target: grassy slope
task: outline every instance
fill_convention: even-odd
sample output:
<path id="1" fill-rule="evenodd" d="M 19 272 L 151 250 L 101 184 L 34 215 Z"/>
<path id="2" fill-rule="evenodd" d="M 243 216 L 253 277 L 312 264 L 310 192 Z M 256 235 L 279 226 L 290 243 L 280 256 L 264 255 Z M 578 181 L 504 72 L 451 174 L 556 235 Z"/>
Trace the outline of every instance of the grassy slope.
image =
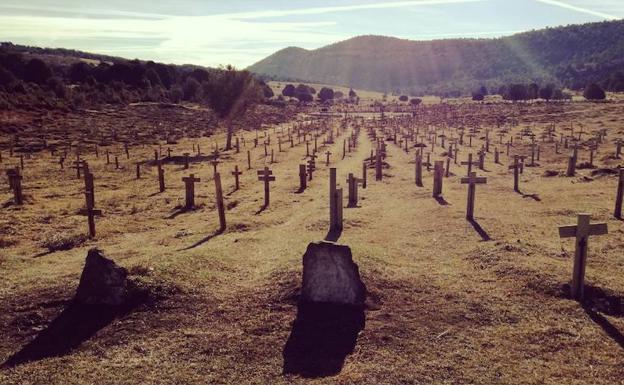
<path id="1" fill-rule="evenodd" d="M 88 246 L 97 245 L 120 264 L 136 272 L 132 277 L 162 294 L 162 299 L 108 325 L 70 354 L 0 371 L 0 383 L 237 383 L 308 383 L 306 379 L 282 376 L 282 351 L 294 319 L 301 257 L 308 242 L 323 238 L 327 227 L 327 168 L 320 163 L 309 190 L 297 196 L 297 164 L 303 162 L 304 145 L 278 154 L 270 209 L 255 215 L 262 202 L 262 186 L 253 171 L 243 173 L 242 190 L 227 196 L 230 231 L 191 250 L 182 250 L 212 233 L 217 227 L 210 164 L 194 164 L 191 171 L 203 179 L 197 190 L 201 210 L 166 219 L 183 200 L 181 177 L 189 173 L 178 166 L 167 166 L 168 191 L 158 195 L 154 169 L 146 170 L 144 179 L 135 182 L 131 164 L 119 172 L 88 156 L 96 177 L 97 203 L 106 215 L 97 221 L 99 239 L 78 249 L 32 258 L 42 250 L 35 245 L 45 231 L 58 230 L 70 233 L 85 231 L 85 218 L 73 215 L 82 205 L 81 184 L 71 173 L 49 165 L 47 154 L 27 162 L 32 165 L 23 182 L 30 201 L 23 209 L 4 207 L 0 225 L 15 232 L 16 244 L 0 251 L 0 360 L 4 360 L 36 335 L 63 307 L 75 289 Z M 539 194 L 539 201 L 513 193 L 507 168 L 487 162 L 488 185 L 477 187 L 476 219 L 494 240 L 485 243 L 464 219 L 466 189 L 455 175 L 444 181 L 444 197 L 450 204 L 443 207 L 430 197 L 431 177 L 427 172 L 423 189 L 413 185 L 411 157 L 389 143 L 389 168 L 382 183 L 369 180 L 369 187 L 361 192 L 361 208 L 345 209 L 345 230 L 339 242 L 350 245 L 370 293 L 365 328 L 339 376 L 314 381 L 318 383 L 527 383 L 610 384 L 623 376 L 621 347 L 576 303 L 564 298 L 562 286 L 569 280 L 573 241 L 559 241 L 556 226 L 573 222 L 576 211 L 590 211 L 595 221 L 608 221 L 611 235 L 591 239 L 588 282 L 624 296 L 624 283 L 621 278 L 622 223 L 611 219 L 615 181 L 611 176 L 580 184 L 577 178 L 541 178 L 544 169 L 564 169 L 565 154 L 556 156 L 546 147 L 540 168 L 526 169 L 520 186 L 526 194 Z M 601 127 L 609 128 L 609 141 L 621 134 L 621 105 L 575 104 L 547 117 L 542 107 L 528 108 L 522 119 L 542 127 L 556 115 L 561 121 L 584 125 L 586 131 Z M 360 172 L 361 162 L 372 146 L 362 131 L 359 149 L 341 161 L 333 156 L 342 186 L 348 172 Z M 225 186 L 232 187 L 229 172 L 235 163 L 245 169 L 246 155 L 232 153 L 221 167 Z M 177 152 L 190 151 L 194 142 L 208 151 L 215 138 L 185 140 L 174 147 Z M 153 147 L 132 148 L 132 159 L 151 158 Z M 610 143 L 599 150 L 599 163 L 614 165 L 619 162 L 602 159 L 614 149 Z M 622 318 L 604 315 L 617 331 L 624 328 Z M 260 148 L 253 150 L 254 168 L 265 161 Z M 11 198 L 2 188 L 0 203 Z M 330 150 L 340 154 L 340 141 Z"/>

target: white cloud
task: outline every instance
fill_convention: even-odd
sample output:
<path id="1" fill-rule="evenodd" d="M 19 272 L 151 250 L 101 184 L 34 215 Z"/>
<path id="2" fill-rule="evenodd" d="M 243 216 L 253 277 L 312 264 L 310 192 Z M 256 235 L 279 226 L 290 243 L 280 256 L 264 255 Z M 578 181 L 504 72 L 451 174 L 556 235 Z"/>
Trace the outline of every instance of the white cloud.
<path id="1" fill-rule="evenodd" d="M 590 9 L 585 7 L 562 1 L 556 0 L 535 0 L 538 2 L 551 5 L 562 8 L 578 12 L 587 14 L 608 20 L 612 20 L 620 18 L 620 17 L 612 14 L 598 11 Z"/>

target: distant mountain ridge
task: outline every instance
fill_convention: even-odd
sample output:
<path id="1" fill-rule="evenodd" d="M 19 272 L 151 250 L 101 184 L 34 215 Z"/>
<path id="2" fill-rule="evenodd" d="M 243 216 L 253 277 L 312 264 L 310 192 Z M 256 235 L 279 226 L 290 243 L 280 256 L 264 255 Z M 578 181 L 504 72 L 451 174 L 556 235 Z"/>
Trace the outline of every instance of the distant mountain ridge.
<path id="1" fill-rule="evenodd" d="M 451 39 L 427 41 L 414 41 L 382 36 L 361 36 L 313 50 L 291 47 L 285 48 L 250 66 L 247 70 L 268 78 L 278 80 L 288 80 L 292 79 L 381 91 L 397 91 L 416 94 L 442 94 L 456 92 L 468 93 L 483 84 L 491 89 L 511 83 L 553 83 L 578 90 L 591 82 L 597 82 L 611 90 L 624 91 L 624 20 L 611 21 L 542 29 L 494 39 Z"/>

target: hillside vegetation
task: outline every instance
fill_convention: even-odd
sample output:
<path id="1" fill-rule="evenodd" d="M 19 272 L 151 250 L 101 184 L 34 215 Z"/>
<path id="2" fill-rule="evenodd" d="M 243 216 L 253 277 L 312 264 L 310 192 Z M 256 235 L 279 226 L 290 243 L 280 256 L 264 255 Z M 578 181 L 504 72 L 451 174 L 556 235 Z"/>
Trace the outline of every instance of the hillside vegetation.
<path id="1" fill-rule="evenodd" d="M 591 83 L 597 83 L 609 91 L 624 91 L 624 20 L 543 29 L 495 39 L 458 39 L 427 41 L 413 41 L 381 36 L 361 36 L 314 50 L 288 47 L 247 68 L 272 80 L 304 80 L 388 92 L 402 92 L 416 95 L 429 94 L 446 95 L 471 93 L 481 85 L 496 91 L 501 86 L 517 83 L 553 84 L 557 86 L 579 90 Z"/>

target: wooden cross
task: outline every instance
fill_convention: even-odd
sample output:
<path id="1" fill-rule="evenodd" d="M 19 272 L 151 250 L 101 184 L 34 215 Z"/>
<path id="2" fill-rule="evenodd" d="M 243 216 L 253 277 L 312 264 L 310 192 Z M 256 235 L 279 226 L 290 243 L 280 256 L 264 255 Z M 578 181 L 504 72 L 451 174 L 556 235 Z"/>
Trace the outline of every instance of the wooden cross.
<path id="1" fill-rule="evenodd" d="M 235 168 L 233 172 L 230 173 L 235 177 L 235 191 L 239 190 L 239 176 L 243 174 L 242 173 L 238 168 L 238 165 L 235 165 Z M 219 173 L 215 172 L 215 176 Z"/>
<path id="2" fill-rule="evenodd" d="M 619 171 L 619 175 L 616 195 L 615 206 L 614 216 L 619 219 L 622 219 L 622 208 L 624 193 L 624 169 L 620 167 Z"/>
<path id="3" fill-rule="evenodd" d="M 443 177 L 444 168 L 443 161 L 434 161 L 434 172 L 433 176 L 434 178 L 432 195 L 435 198 L 439 197 L 442 193 Z"/>
<path id="4" fill-rule="evenodd" d="M 302 192 L 306 189 L 307 185 L 307 180 L 306 165 L 304 164 L 300 164 L 299 167 L 299 172 L 300 184 L 299 191 Z"/>
<path id="5" fill-rule="evenodd" d="M 353 173 L 349 173 L 348 177 L 346 181 L 348 184 L 348 207 L 356 207 L 358 198 L 357 194 L 357 190 L 358 184 L 362 184 L 362 179 L 354 177 Z"/>
<path id="6" fill-rule="evenodd" d="M 195 206 L 194 199 L 194 183 L 202 180 L 193 176 L 195 175 L 191 173 L 189 177 L 183 177 L 182 180 L 185 184 L 185 195 L 186 200 L 185 201 L 185 207 L 187 210 L 191 209 Z"/>
<path id="7" fill-rule="evenodd" d="M 309 179 L 309 181 L 312 181 L 313 175 L 314 170 L 315 172 L 315 157 L 313 154 L 307 162 L 307 172 Z"/>
<path id="8" fill-rule="evenodd" d="M 82 168 L 82 161 L 79 159 L 78 159 L 74 161 L 74 165 L 71 167 L 76 169 L 76 178 L 79 179 L 80 179 L 80 171 Z"/>
<path id="9" fill-rule="evenodd" d="M 422 155 L 418 152 L 415 156 L 415 184 L 420 187 L 424 186 L 423 185 L 422 178 Z"/>
<path id="10" fill-rule="evenodd" d="M 225 231 L 226 227 L 225 209 L 223 195 L 220 175 L 217 171 L 214 176 L 216 195 L 216 201 L 220 223 L 219 232 Z M 238 176 L 237 179 L 237 186 L 238 184 Z"/>
<path id="11" fill-rule="evenodd" d="M 184 169 L 188 169 L 189 167 L 189 159 L 190 153 L 186 152 L 188 153 L 183 153 L 184 157 Z"/>
<path id="12" fill-rule="evenodd" d="M 264 208 L 268 207 L 270 200 L 270 195 L 269 183 L 276 180 L 275 176 L 272 175 L 272 170 L 265 166 L 263 170 L 258 170 L 257 172 L 258 176 L 258 180 L 264 182 Z"/>
<path id="13" fill-rule="evenodd" d="M 468 155 L 468 159 L 469 160 L 460 162 L 461 165 L 467 165 L 467 174 L 468 176 L 471 174 L 473 165 L 478 166 L 479 166 L 479 162 L 473 162 L 472 157 L 472 153 L 469 153 Z"/>
<path id="14" fill-rule="evenodd" d="M 473 212 L 474 214 L 474 205 L 476 188 L 476 184 L 487 184 L 487 177 L 477 177 L 476 172 L 471 172 L 468 177 L 461 178 L 461 184 L 468 184 L 468 188 L 467 209 L 466 217 L 469 221 L 474 219 Z"/>
<path id="15" fill-rule="evenodd" d="M 520 156 L 516 155 L 514 157 L 514 161 L 513 165 L 512 165 L 507 168 L 515 170 L 514 171 L 514 191 L 519 192 L 519 173 L 521 165 L 519 162 L 519 157 Z"/>
<path id="16" fill-rule="evenodd" d="M 342 229 L 343 225 L 342 197 L 342 189 L 337 189 L 336 168 L 330 168 L 330 184 L 329 195 L 330 203 L 329 201 L 330 215 L 330 231 L 337 231 Z"/>
<path id="17" fill-rule="evenodd" d="M 560 238 L 576 237 L 575 248 L 575 255 L 571 289 L 571 293 L 572 297 L 578 300 L 582 300 L 584 295 L 584 280 L 588 246 L 588 239 L 590 235 L 603 235 L 608 233 L 607 223 L 602 223 L 590 224 L 590 214 L 584 213 L 578 213 L 577 225 L 563 226 L 559 226 L 559 234 Z"/>
<path id="18" fill-rule="evenodd" d="M 9 182 L 9 187 L 13 190 L 14 196 L 14 203 L 17 205 L 23 205 L 23 198 L 22 191 L 21 182 L 23 178 L 20 174 L 18 169 L 8 169 L 6 172 Z"/>
<path id="19" fill-rule="evenodd" d="M 382 166 L 382 158 L 381 151 L 377 149 L 375 160 L 375 172 L 376 180 L 381 181 L 383 177 Z"/>
<path id="20" fill-rule="evenodd" d="M 158 175 L 159 186 L 159 190 L 161 193 L 165 191 L 165 180 L 164 173 L 165 175 L 164 168 L 162 167 L 162 163 L 161 161 L 157 161 Z"/>
<path id="21" fill-rule="evenodd" d="M 326 155 L 326 166 L 330 165 L 329 164 L 330 155 L 332 154 L 329 150 L 325 153 Z"/>

